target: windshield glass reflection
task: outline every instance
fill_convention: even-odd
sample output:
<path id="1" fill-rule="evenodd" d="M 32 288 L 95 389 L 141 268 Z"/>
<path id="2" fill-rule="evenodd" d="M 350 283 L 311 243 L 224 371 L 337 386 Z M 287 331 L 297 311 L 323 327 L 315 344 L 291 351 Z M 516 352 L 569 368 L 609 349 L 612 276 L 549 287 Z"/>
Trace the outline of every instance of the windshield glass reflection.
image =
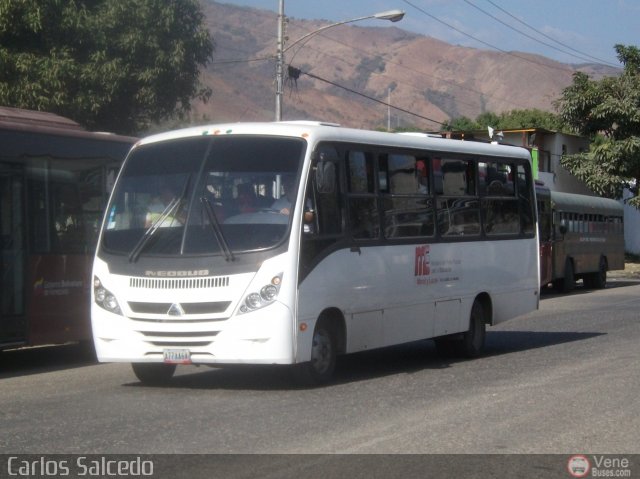
<path id="1" fill-rule="evenodd" d="M 297 190 L 297 180 L 306 144 L 304 140 L 292 138 L 241 136 L 201 137 L 168 141 L 141 146 L 134 150 L 124 166 L 110 204 L 103 234 L 103 246 L 108 251 L 128 254 L 133 260 L 142 255 L 221 254 L 232 259 L 234 253 L 270 248 L 282 242 L 288 233 Z"/>

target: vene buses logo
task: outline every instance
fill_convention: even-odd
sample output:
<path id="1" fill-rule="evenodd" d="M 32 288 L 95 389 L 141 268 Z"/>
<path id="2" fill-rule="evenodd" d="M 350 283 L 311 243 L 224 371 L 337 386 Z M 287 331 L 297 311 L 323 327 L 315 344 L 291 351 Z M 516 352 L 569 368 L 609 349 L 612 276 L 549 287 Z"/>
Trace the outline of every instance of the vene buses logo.
<path id="1" fill-rule="evenodd" d="M 586 456 L 582 455 L 575 455 L 570 457 L 568 461 L 567 468 L 572 477 L 581 478 L 586 477 L 589 472 L 591 468 L 590 462 Z"/>

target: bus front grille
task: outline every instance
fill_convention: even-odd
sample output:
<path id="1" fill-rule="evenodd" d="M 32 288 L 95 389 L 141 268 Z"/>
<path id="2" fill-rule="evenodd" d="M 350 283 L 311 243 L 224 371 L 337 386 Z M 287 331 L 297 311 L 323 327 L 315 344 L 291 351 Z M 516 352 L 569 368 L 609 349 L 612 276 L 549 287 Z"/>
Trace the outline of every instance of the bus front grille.
<path id="1" fill-rule="evenodd" d="M 190 332 L 144 331 L 140 331 L 145 338 L 146 342 L 154 346 L 167 348 L 203 347 L 209 346 L 214 340 L 219 331 L 196 331 Z"/>
<path id="2" fill-rule="evenodd" d="M 220 301 L 218 302 L 181 303 L 180 304 L 184 315 L 207 314 L 219 314 L 225 312 L 231 303 L 230 301 Z M 128 302 L 129 307 L 133 313 L 140 314 L 154 314 L 163 315 L 168 314 L 174 303 Z"/>
<path id="3" fill-rule="evenodd" d="M 147 289 L 168 289 L 172 290 L 193 289 L 203 289 L 225 287 L 229 286 L 229 276 L 222 276 L 220 277 L 207 277 L 185 278 L 156 278 L 134 277 L 129 277 L 129 285 L 132 288 Z"/>

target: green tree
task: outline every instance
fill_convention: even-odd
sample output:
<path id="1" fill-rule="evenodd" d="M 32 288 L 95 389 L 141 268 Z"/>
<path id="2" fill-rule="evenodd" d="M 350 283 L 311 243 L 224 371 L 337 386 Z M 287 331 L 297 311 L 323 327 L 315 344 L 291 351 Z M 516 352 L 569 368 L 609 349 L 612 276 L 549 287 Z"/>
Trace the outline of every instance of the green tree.
<path id="1" fill-rule="evenodd" d="M 618 44 L 615 48 L 618 58 L 624 66 L 622 74 L 617 77 L 607 77 L 599 81 L 592 80 L 582 72 L 574 74 L 573 83 L 563 90 L 562 96 L 556 103 L 561 118 L 572 130 L 593 140 L 589 152 L 566 156 L 561 159 L 561 164 L 577 177 L 582 180 L 594 191 L 604 196 L 615 198 L 621 198 L 623 188 L 629 188 L 635 195 L 629 202 L 640 209 L 640 197 L 637 192 L 640 181 L 640 50 L 634 46 L 626 46 Z"/>
<path id="2" fill-rule="evenodd" d="M 502 127 L 499 125 L 500 119 L 499 115 L 493 112 L 488 111 L 482 113 L 477 116 L 474 122 L 478 127 L 475 128 L 485 130 L 490 126 L 494 128 L 500 129 Z"/>
<path id="3" fill-rule="evenodd" d="M 0 0 L 0 105 L 54 112 L 69 117 L 91 129 L 134 134 L 155 123 L 188 113 L 192 98 L 207 99 L 212 92 L 199 83 L 199 71 L 211 58 L 214 46 L 197 0 Z"/>
<path id="4" fill-rule="evenodd" d="M 512 110 L 501 114 L 498 123 L 497 128 L 502 129 L 513 129 L 540 128 L 555 131 L 561 130 L 561 122 L 558 116 L 551 112 L 545 111 L 538 109 L 523 109 L 521 110 Z"/>
<path id="5" fill-rule="evenodd" d="M 561 129 L 562 124 L 558 116 L 553 113 L 537 109 L 525 109 L 521 110 L 513 110 L 499 114 L 492 112 L 484 112 L 477 116 L 474 121 L 466 117 L 460 117 L 444 123 L 441 129 L 443 131 L 456 131 L 483 130 L 490 126 L 497 130 L 510 129 L 535 128 L 541 128 L 555 131 Z"/>
<path id="6" fill-rule="evenodd" d="M 474 121 L 467 117 L 463 116 L 446 121 L 441 125 L 441 131 L 466 131 L 479 129 L 479 125 Z"/>

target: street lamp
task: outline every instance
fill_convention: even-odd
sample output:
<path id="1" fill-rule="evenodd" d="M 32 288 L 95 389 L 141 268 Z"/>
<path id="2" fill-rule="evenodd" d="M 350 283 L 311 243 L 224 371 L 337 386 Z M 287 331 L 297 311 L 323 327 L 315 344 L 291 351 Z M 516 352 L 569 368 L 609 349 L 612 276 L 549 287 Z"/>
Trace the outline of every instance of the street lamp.
<path id="1" fill-rule="evenodd" d="M 280 0 L 279 5 L 277 46 L 276 67 L 276 98 L 275 121 L 282 121 L 283 76 L 284 64 L 284 54 L 294 46 L 327 29 L 341 25 L 369 19 L 375 19 L 388 20 L 392 22 L 400 21 L 404 16 L 406 12 L 399 10 L 391 10 L 356 18 L 327 25 L 304 35 L 285 47 L 283 35 L 284 25 L 284 0 Z"/>

